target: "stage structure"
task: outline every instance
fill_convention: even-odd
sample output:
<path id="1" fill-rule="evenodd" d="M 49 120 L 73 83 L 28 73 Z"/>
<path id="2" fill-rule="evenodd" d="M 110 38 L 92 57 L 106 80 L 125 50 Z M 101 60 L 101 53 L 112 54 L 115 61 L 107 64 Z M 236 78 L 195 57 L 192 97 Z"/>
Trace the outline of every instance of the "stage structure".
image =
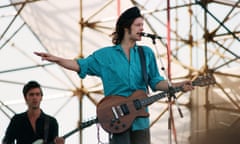
<path id="1" fill-rule="evenodd" d="M 152 47 L 157 57 L 161 74 L 166 75 L 160 68 L 165 68 L 172 81 L 188 79 L 194 80 L 200 76 L 212 75 L 215 79 L 217 84 L 201 87 L 196 87 L 194 91 L 187 93 L 176 92 L 177 101 L 183 113 L 183 119 L 179 114 L 175 103 L 171 104 L 173 123 L 172 121 L 173 130 L 169 134 L 168 123 L 168 105 L 167 98 L 161 99 L 150 106 L 151 120 L 152 144 L 169 143 L 169 135 L 171 136 L 171 143 L 186 144 L 219 144 L 224 143 L 233 144 L 240 139 L 238 129 L 240 125 L 239 120 L 240 107 L 239 103 L 240 75 L 239 44 L 240 28 L 240 0 L 185 0 L 127 0 L 123 1 L 119 0 L 47 0 L 2 0 L 0 4 L 0 86 L 2 93 L 0 100 L 0 107 L 1 127 L 0 132 L 1 140 L 5 129 L 12 115 L 25 110 L 25 105 L 21 91 L 24 83 L 32 79 L 38 80 L 44 86 L 44 99 L 42 105 L 44 111 L 55 116 L 60 124 L 60 136 L 70 132 L 78 127 L 81 122 L 92 121 L 96 116 L 96 104 L 104 97 L 101 82 L 97 77 L 88 77 L 82 81 L 77 74 L 62 68 L 55 64 L 43 61 L 33 54 L 34 51 L 44 51 L 68 58 L 86 57 L 96 50 L 104 46 L 111 45 L 111 37 L 117 17 L 124 10 L 134 5 L 140 8 L 145 19 L 144 31 L 159 37 L 155 39 L 144 37 L 139 44 L 145 44 Z M 108 143 L 108 135 L 98 124 L 92 124 L 87 127 L 75 132 L 66 139 L 66 143 Z"/>

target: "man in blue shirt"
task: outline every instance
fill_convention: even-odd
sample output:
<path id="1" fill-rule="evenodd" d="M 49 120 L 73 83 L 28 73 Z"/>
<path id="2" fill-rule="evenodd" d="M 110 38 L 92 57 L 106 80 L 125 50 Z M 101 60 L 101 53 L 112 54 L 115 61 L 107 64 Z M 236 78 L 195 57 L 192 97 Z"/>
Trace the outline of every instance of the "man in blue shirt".
<path id="1" fill-rule="evenodd" d="M 77 72 L 81 78 L 85 78 L 87 74 L 88 75 L 97 76 L 101 78 L 103 84 L 104 92 L 105 96 L 112 96 L 114 95 L 126 97 L 131 96 L 131 94 L 137 90 L 142 90 L 147 92 L 147 89 L 142 73 L 141 63 L 138 51 L 138 46 L 135 41 L 141 41 L 141 34 L 143 31 L 143 17 L 140 13 L 140 10 L 136 7 L 132 7 L 123 12 L 117 21 L 115 30 L 112 41 L 114 45 L 102 48 L 94 52 L 86 58 L 74 60 L 62 58 L 46 53 L 39 52 L 35 52 L 36 55 L 40 56 L 43 60 L 47 60 L 51 62 L 54 62 L 67 69 L 72 70 Z M 132 124 L 131 128 L 123 132 L 119 133 L 112 133 L 111 138 L 110 144 L 150 144 L 149 117 L 137 117 Z M 156 61 L 153 51 L 148 46 L 142 46 L 145 57 L 147 77 L 148 77 L 148 85 L 153 91 L 160 90 L 168 90 L 168 83 L 159 73 L 158 67 Z M 192 90 L 193 88 L 190 81 L 184 81 L 186 82 L 173 83 L 172 86 L 175 87 L 183 86 L 184 91 Z"/>

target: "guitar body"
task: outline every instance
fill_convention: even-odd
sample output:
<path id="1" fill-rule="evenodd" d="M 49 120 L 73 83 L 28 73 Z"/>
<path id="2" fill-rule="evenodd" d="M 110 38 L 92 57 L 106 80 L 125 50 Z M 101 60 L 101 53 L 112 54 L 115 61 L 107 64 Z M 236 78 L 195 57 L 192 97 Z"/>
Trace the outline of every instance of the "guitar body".
<path id="1" fill-rule="evenodd" d="M 118 96 L 108 96 L 101 100 L 97 106 L 97 114 L 98 122 L 101 124 L 102 128 L 108 132 L 113 133 L 121 133 L 125 131 L 130 128 L 132 124 L 136 117 L 148 117 L 150 113 L 146 112 L 146 107 L 141 105 L 140 103 L 140 99 L 148 98 L 145 92 L 141 90 L 136 90 L 132 95 L 128 97 Z"/>

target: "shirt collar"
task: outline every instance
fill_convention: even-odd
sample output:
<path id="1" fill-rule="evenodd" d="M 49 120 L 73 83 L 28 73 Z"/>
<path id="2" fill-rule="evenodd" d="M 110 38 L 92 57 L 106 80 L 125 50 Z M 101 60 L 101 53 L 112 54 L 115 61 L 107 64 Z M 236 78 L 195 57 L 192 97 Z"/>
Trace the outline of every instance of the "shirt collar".
<path id="1" fill-rule="evenodd" d="M 119 44 L 117 45 L 116 46 L 117 51 L 118 50 L 122 50 L 122 48 L 120 44 Z M 133 47 L 134 51 L 137 51 L 138 47 L 136 43 Z"/>
<path id="2" fill-rule="evenodd" d="M 45 114 L 42 110 L 41 108 L 41 112 L 39 118 L 42 119 L 45 117 Z M 28 117 L 27 112 L 26 110 L 24 113 L 24 114 L 27 118 Z"/>

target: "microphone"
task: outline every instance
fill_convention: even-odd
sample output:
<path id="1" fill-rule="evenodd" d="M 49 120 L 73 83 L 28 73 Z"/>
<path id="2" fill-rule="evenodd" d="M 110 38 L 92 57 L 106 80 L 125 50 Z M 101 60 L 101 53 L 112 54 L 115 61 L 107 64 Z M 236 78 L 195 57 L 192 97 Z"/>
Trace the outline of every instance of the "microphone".
<path id="1" fill-rule="evenodd" d="M 146 37 L 148 37 L 154 39 L 159 38 L 157 39 L 162 39 L 162 37 L 156 35 L 143 32 L 141 32 L 140 35 Z"/>

